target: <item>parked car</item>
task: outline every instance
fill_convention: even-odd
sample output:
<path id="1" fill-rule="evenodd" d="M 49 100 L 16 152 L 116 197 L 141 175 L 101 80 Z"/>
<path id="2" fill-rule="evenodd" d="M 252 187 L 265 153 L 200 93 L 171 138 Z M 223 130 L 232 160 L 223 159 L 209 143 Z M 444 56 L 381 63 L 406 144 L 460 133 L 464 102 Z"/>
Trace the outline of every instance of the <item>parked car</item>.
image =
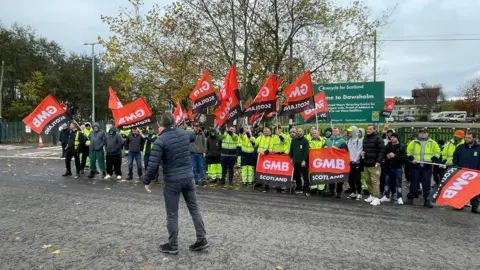
<path id="1" fill-rule="evenodd" d="M 386 117 L 385 120 L 386 122 L 390 122 L 391 123 L 395 122 L 395 119 L 394 118 L 390 116 L 391 117 Z"/>
<path id="2" fill-rule="evenodd" d="M 416 121 L 414 117 L 410 116 L 408 116 L 404 118 L 404 122 L 415 122 Z"/>

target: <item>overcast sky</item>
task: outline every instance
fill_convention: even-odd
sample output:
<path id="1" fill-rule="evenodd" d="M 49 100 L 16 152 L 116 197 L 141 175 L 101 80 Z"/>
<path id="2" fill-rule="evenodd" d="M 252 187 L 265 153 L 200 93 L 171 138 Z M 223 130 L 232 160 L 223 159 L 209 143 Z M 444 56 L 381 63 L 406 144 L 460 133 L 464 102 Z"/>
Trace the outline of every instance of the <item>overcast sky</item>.
<path id="1" fill-rule="evenodd" d="M 386 81 L 386 96 L 411 96 L 411 90 L 423 82 L 431 84 L 442 84 L 449 98 L 458 95 L 458 88 L 469 80 L 480 75 L 480 58 L 479 54 L 480 40 L 472 41 L 404 41 L 400 42 L 384 41 L 380 53 L 381 58 L 377 65 L 381 72 L 376 80 Z M 89 51 L 82 43 L 96 41 L 97 35 L 108 36 L 108 27 L 100 21 L 100 15 L 118 15 L 118 7 L 129 3 L 124 0 L 1 0 L 0 17 L 3 24 L 8 26 L 15 22 L 32 26 L 43 36 L 56 41 L 63 46 L 66 51 L 84 52 Z M 392 22 L 388 28 L 384 30 L 378 38 L 382 40 L 401 39 L 437 39 L 480 38 L 480 17 L 477 13 L 480 9 L 480 0 L 365 0 L 374 10 L 373 17 L 380 15 L 382 11 L 399 3 L 392 18 Z M 173 2 L 169 0 L 144 0 L 147 6 L 157 3 L 163 6 Z"/>

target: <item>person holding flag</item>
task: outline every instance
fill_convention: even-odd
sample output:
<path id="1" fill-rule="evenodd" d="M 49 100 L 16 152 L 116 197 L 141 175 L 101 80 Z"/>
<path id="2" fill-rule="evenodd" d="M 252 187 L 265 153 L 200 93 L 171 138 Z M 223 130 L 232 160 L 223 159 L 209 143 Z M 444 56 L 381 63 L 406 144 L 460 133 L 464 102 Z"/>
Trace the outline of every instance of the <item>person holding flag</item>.
<path id="1" fill-rule="evenodd" d="M 475 170 L 480 170 L 480 145 L 476 142 L 475 133 L 472 131 L 467 131 L 465 136 L 464 143 L 457 146 L 454 152 L 453 159 L 453 166 L 461 168 L 465 168 Z M 471 199 L 470 203 L 472 208 L 471 212 L 475 214 L 480 214 L 480 212 L 478 208 L 480 203 L 480 195 Z M 463 208 L 458 209 L 463 211 Z"/>
<path id="2" fill-rule="evenodd" d="M 320 149 L 324 147 L 325 143 L 325 141 L 320 137 L 319 132 L 320 131 L 316 130 L 316 129 L 311 132 L 311 138 L 309 141 L 309 149 Z M 318 189 L 318 194 L 323 191 L 325 190 L 325 184 L 322 184 L 318 185 L 312 185 L 310 189 L 313 195 L 314 194 L 317 192 Z"/>
<path id="3" fill-rule="evenodd" d="M 335 148 L 348 150 L 347 144 L 343 138 L 340 134 L 340 132 L 338 128 L 333 128 L 331 137 L 327 139 L 325 143 L 324 148 Z M 338 183 L 333 183 L 329 184 L 329 191 L 328 196 L 332 196 L 332 198 L 335 194 L 335 188 L 336 190 L 336 198 L 340 199 L 343 188 L 343 182 L 336 182 Z"/>
<path id="4" fill-rule="evenodd" d="M 246 187 L 253 184 L 254 180 L 255 168 L 256 162 L 255 143 L 255 139 L 252 134 L 250 127 L 246 126 L 241 129 L 239 138 L 238 139 L 238 147 L 240 148 L 241 166 L 241 170 L 242 180 L 244 187 Z"/>
<path id="5" fill-rule="evenodd" d="M 82 149 L 81 155 L 80 153 L 81 159 L 81 169 L 80 173 L 83 175 L 86 167 L 90 167 L 90 160 L 89 156 L 90 150 L 89 150 L 91 142 L 90 141 L 90 133 L 92 132 L 91 123 L 87 121 L 84 125 L 85 128 L 82 130 L 84 134 L 86 139 L 85 146 L 87 146 Z"/>
<path id="6" fill-rule="evenodd" d="M 303 129 L 299 128 L 296 131 L 296 137 L 292 141 L 290 148 L 290 156 L 292 160 L 294 167 L 294 173 L 293 177 L 296 183 L 296 188 L 295 193 L 299 194 L 304 193 L 307 197 L 310 196 L 310 188 L 308 170 L 309 143 L 309 141 L 305 138 L 303 133 Z M 303 178 L 303 189 L 302 186 L 302 176 Z"/>
<path id="7" fill-rule="evenodd" d="M 221 154 L 222 173 L 222 177 L 220 182 L 221 186 L 226 184 L 226 180 L 227 172 L 229 175 L 229 187 L 233 187 L 234 166 L 237 160 L 237 154 L 238 136 L 235 132 L 235 127 L 230 127 L 227 131 L 223 133 L 221 147 L 222 147 Z"/>
<path id="8" fill-rule="evenodd" d="M 206 163 L 208 167 L 208 175 L 213 182 L 216 182 L 221 179 L 222 175 L 221 153 L 222 149 L 221 144 L 221 137 L 218 132 L 215 128 L 211 127 L 207 141 L 207 146 Z"/>

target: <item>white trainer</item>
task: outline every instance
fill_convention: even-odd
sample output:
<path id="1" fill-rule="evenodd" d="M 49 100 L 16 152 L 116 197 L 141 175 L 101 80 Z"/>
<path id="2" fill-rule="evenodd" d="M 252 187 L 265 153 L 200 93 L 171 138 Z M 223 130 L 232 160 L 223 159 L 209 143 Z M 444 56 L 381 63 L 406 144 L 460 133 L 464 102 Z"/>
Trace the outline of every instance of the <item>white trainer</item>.
<path id="1" fill-rule="evenodd" d="M 361 194 L 357 194 L 356 199 L 357 200 L 361 200 L 362 199 L 362 195 Z"/>
<path id="2" fill-rule="evenodd" d="M 367 199 L 364 200 L 365 202 L 370 203 L 374 200 L 374 197 L 370 195 Z"/>
<path id="3" fill-rule="evenodd" d="M 380 202 L 390 202 L 390 198 L 388 198 L 384 195 L 380 200 Z"/>
<path id="4" fill-rule="evenodd" d="M 357 194 L 353 193 L 352 193 L 347 197 L 350 199 L 355 199 L 357 196 Z"/>
<path id="5" fill-rule="evenodd" d="M 111 179 L 111 175 L 107 174 L 104 178 L 106 180 Z"/>
<path id="6" fill-rule="evenodd" d="M 122 178 L 119 174 L 117 177 L 117 180 L 121 180 Z"/>
<path id="7" fill-rule="evenodd" d="M 375 206 L 377 206 L 381 204 L 380 200 L 378 198 L 374 198 L 374 199 L 370 204 L 370 205 Z"/>
<path id="8" fill-rule="evenodd" d="M 397 203 L 399 205 L 403 205 L 404 204 L 402 198 L 398 198 Z"/>

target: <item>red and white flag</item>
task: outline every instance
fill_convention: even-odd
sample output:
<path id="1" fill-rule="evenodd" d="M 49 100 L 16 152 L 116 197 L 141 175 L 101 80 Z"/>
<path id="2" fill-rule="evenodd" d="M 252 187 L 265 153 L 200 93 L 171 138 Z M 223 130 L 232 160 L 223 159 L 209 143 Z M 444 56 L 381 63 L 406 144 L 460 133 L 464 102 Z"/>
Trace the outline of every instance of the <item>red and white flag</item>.
<path id="1" fill-rule="evenodd" d="M 117 96 L 115 92 L 112 87 L 109 87 L 109 105 L 108 103 L 109 109 L 115 109 L 122 108 L 123 106 L 123 105 Z"/>

